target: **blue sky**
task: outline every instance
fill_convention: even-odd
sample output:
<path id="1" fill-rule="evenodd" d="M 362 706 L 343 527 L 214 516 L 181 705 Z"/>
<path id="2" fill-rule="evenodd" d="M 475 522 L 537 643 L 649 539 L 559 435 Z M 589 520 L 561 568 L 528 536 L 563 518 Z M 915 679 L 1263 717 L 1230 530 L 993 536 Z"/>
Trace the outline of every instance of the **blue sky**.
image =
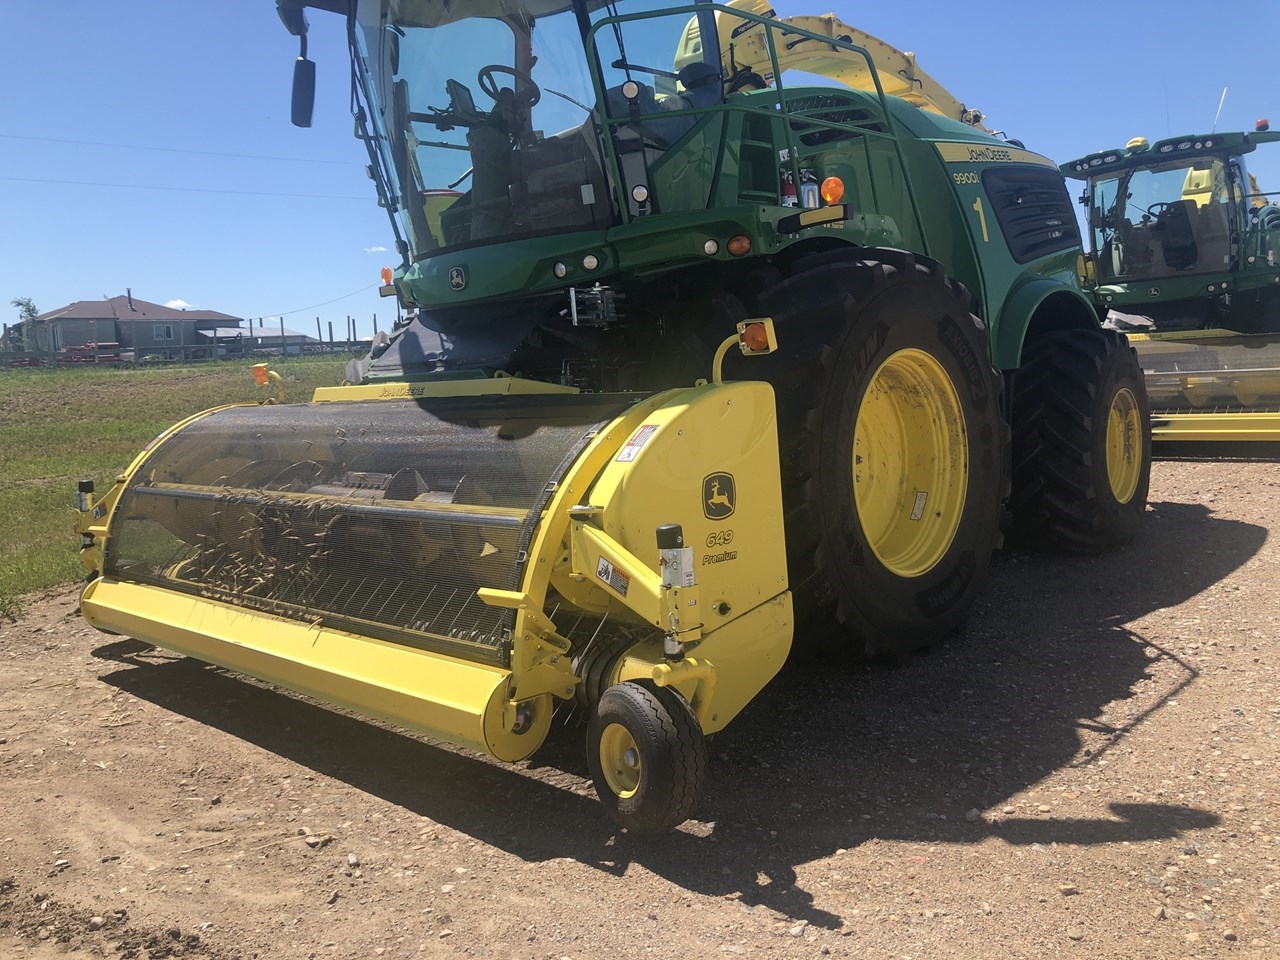
<path id="1" fill-rule="evenodd" d="M 250 317 L 284 315 L 288 327 L 314 333 L 316 316 L 342 330 L 349 313 L 368 336 L 375 312 L 383 329 L 395 308 L 376 294 L 379 268 L 392 263 L 390 226 L 363 171 L 364 149 L 352 136 L 344 33 L 339 17 L 313 11 L 310 56 L 319 66 L 315 126 L 303 131 L 289 124 L 289 90 L 297 43 L 280 25 L 273 0 L 4 0 L 5 24 L 0 49 L 0 316 L 13 322 L 12 297 L 32 297 L 41 310 L 133 290 L 135 297 Z M 1280 29 L 1280 5 L 1273 0 L 1245 0 L 1227 6 L 1175 0 L 1068 6 L 1024 2 L 856 4 L 843 0 L 778 0 L 779 15 L 829 13 L 916 55 L 921 66 L 996 127 L 1059 162 L 1127 141 L 1209 130 L 1225 85 L 1228 89 L 1218 130 L 1251 130 L 1257 117 L 1270 116 L 1280 130 L 1280 89 L 1262 45 Z M 1259 151 L 1250 162 L 1264 189 L 1280 190 L 1280 143 Z"/>

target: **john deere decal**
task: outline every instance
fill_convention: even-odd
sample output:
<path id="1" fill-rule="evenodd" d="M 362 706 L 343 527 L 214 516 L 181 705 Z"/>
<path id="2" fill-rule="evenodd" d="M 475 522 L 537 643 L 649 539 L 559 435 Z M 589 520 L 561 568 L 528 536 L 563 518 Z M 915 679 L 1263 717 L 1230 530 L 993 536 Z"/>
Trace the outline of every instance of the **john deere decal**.
<path id="1" fill-rule="evenodd" d="M 736 502 L 735 480 L 731 474 L 721 472 L 708 475 L 703 482 L 703 503 L 704 515 L 710 520 L 725 520 L 733 514 Z"/>

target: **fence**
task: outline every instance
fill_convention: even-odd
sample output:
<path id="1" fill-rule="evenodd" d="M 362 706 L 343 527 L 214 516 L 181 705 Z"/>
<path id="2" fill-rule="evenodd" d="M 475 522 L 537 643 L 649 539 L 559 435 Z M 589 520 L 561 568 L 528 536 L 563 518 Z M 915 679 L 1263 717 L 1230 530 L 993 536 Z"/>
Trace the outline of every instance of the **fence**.
<path id="1" fill-rule="evenodd" d="M 185 363 L 240 358 L 338 354 L 362 356 L 370 350 L 371 340 L 356 336 L 356 318 L 347 316 L 345 338 L 335 338 L 333 320 L 327 323 L 327 341 L 319 317 L 315 318 L 316 338 L 266 322 L 261 318 L 249 318 L 247 328 L 221 328 L 225 335 L 216 335 L 202 343 L 171 345 L 164 343 L 130 346 L 118 342 L 96 341 L 51 349 L 42 344 L 34 349 L 13 349 L 12 330 L 6 324 L 5 337 L 0 339 L 0 369 L 16 367 L 129 366 L 181 362 Z M 379 329 L 377 315 L 372 317 L 375 336 Z M 214 332 L 207 329 L 196 329 L 196 333 L 207 336 Z"/>
<path id="2" fill-rule="evenodd" d="M 0 369 L 40 367 L 130 367 L 166 363 L 194 363 L 243 358 L 265 358 L 285 356 L 339 355 L 363 356 L 371 349 L 369 340 L 338 340 L 325 342 L 309 341 L 293 341 L 281 346 L 278 342 L 225 344 L 165 348 L 143 351 L 121 348 L 119 344 L 85 344 L 54 351 L 0 351 Z"/>

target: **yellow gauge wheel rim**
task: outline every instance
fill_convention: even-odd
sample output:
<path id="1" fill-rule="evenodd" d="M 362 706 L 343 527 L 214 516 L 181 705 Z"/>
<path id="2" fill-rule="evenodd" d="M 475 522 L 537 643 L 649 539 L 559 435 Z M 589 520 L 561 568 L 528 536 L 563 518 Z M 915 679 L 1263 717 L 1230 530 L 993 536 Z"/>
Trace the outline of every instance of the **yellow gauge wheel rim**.
<path id="1" fill-rule="evenodd" d="M 1142 441 L 1142 427 L 1137 399 L 1130 389 L 1122 388 L 1113 395 L 1108 417 L 1106 436 L 1106 465 L 1111 492 L 1118 503 L 1127 504 L 1135 496 L 1143 466 Z"/>
<path id="2" fill-rule="evenodd" d="M 898 577 L 923 576 L 941 560 L 953 542 L 963 513 L 969 476 L 968 442 L 964 413 L 954 383 L 936 358 L 921 349 L 909 348 L 895 352 L 882 363 L 869 382 L 856 417 L 853 447 L 853 495 L 859 521 L 866 539 L 879 562 Z"/>
<path id="3" fill-rule="evenodd" d="M 622 724 L 610 723 L 602 733 L 599 745 L 599 753 L 602 772 L 609 789 L 619 798 L 624 799 L 631 797 L 637 792 L 642 772 L 639 750 L 631 733 Z"/>

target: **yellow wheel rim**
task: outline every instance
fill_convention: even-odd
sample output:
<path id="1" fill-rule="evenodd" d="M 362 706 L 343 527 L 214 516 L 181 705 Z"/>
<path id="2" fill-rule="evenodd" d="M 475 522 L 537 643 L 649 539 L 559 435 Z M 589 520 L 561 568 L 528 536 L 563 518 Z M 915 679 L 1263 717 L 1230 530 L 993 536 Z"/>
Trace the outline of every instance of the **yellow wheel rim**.
<path id="1" fill-rule="evenodd" d="M 897 351 L 884 361 L 871 378 L 856 417 L 853 450 L 853 492 L 858 518 L 867 541 L 880 563 L 899 577 L 918 577 L 936 566 L 952 544 L 963 513 L 969 474 L 968 445 L 964 415 L 956 388 L 942 366 L 931 354 L 914 348 Z"/>
<path id="2" fill-rule="evenodd" d="M 604 778 L 610 790 L 622 800 L 634 795 L 638 788 L 641 776 L 641 765 L 639 751 L 630 732 L 622 724 L 612 723 L 602 732 L 599 747 L 601 766 Z"/>
<path id="3" fill-rule="evenodd" d="M 1125 504 L 1131 500 L 1136 492 L 1143 466 L 1142 457 L 1141 426 L 1138 401 L 1130 389 L 1124 387 L 1113 396 L 1108 417 L 1106 437 L 1106 465 L 1111 491 L 1117 502 Z"/>

